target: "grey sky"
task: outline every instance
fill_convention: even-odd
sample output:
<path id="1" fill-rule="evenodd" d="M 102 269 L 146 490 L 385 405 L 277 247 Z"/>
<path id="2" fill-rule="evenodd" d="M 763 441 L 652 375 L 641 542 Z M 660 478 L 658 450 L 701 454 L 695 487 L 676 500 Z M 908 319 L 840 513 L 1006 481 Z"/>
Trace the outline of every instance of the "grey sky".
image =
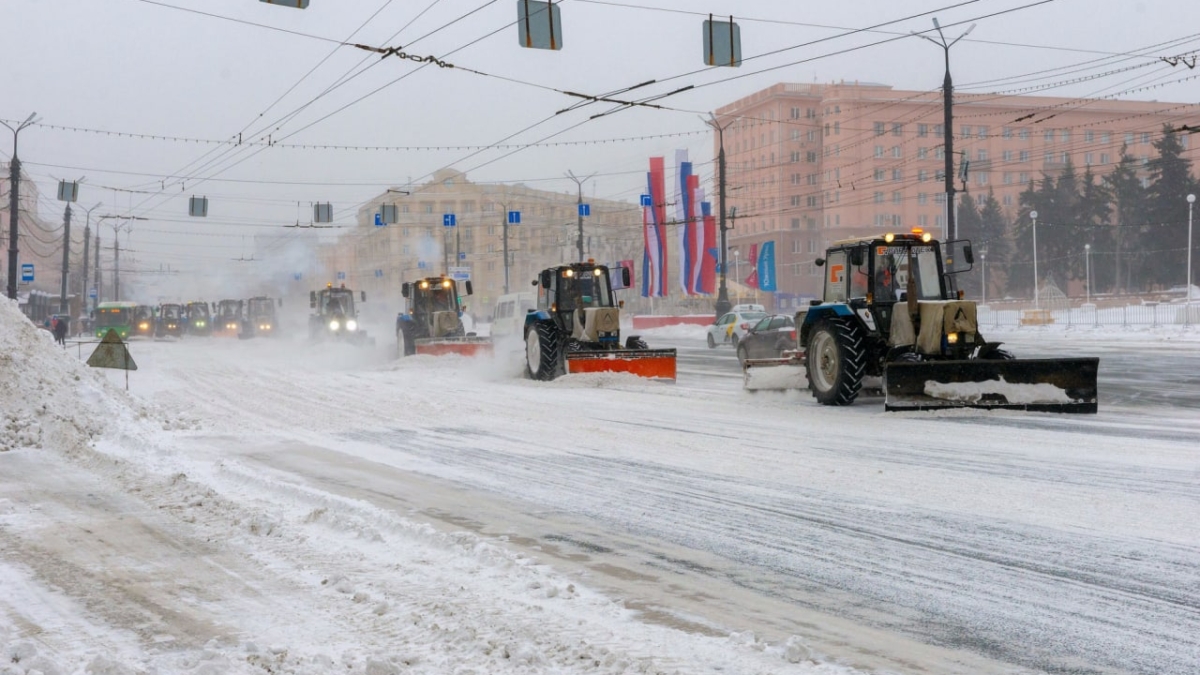
<path id="1" fill-rule="evenodd" d="M 487 145 L 577 102 L 559 93 L 465 72 L 370 56 L 362 50 L 171 9 L 139 0 L 3 0 L 0 9 L 6 72 L 0 119 L 22 119 L 36 109 L 45 124 L 206 139 L 227 139 L 246 127 L 252 132 L 300 107 L 367 56 L 368 71 L 308 107 L 271 136 L 286 143 L 391 146 Z M 602 174 L 587 190 L 602 197 L 633 199 L 641 191 L 648 157 L 687 147 L 697 162 L 712 157 L 707 134 L 607 144 L 532 148 L 474 169 L 505 153 L 457 150 L 389 152 L 240 148 L 210 166 L 190 164 L 218 147 L 188 143 L 133 139 L 32 127 L 21 133 L 20 156 L 44 193 L 43 218 L 59 219 L 52 178 L 89 177 L 79 204 L 106 203 L 105 211 L 133 211 L 152 220 L 134 225 L 133 247 L 143 265 L 223 264 L 252 250 L 251 237 L 297 219 L 309 221 L 312 201 L 331 201 L 342 223 L 352 223 L 357 205 L 390 185 L 420 180 L 443 165 L 468 170 L 470 179 L 495 181 L 557 179 L 566 171 Z M 778 22 L 862 27 L 941 8 L 936 14 L 943 26 L 1035 3 L 1031 0 L 798 2 L 794 0 L 655 0 L 651 2 L 566 0 L 562 4 L 565 49 L 557 52 L 520 49 L 513 25 L 444 59 L 455 65 L 560 89 L 596 93 L 701 70 L 701 15 L 615 6 L 625 4 L 736 16 L 746 57 L 835 35 L 839 30 Z M 951 53 L 956 86 L 1079 63 L 1200 33 L 1200 4 L 1162 0 L 1057 0 L 984 20 Z M 630 110 L 586 123 L 551 140 L 574 141 L 703 131 L 697 115 L 777 82 L 875 81 L 903 89 L 935 89 L 942 83 L 942 53 L 931 44 L 911 37 L 756 75 L 749 73 L 893 37 L 876 31 L 840 38 L 749 61 L 740 69 L 714 68 L 640 90 L 648 95 L 695 84 L 700 88 L 661 101 L 683 111 Z M 402 45 L 416 55 L 443 55 L 515 21 L 516 0 L 313 0 L 304 12 L 247 0 L 162 0 L 171 4 L 341 41 L 381 7 L 385 7 L 352 41 L 375 45 Z M 1046 91 L 1055 96 L 1103 95 L 1147 84 L 1167 84 L 1126 98 L 1197 102 L 1197 80 L 1172 83 L 1200 71 L 1162 65 Z M 595 105 L 561 115 L 509 141 L 526 144 L 565 129 L 606 108 Z M 186 197 L 208 195 L 210 218 L 188 220 Z M 407 73 L 407 78 L 303 131 L 295 131 Z M 900 34 L 932 27 L 926 15 L 885 29 Z M 266 108 L 331 51 L 334 55 L 277 105 Z M 1199 39 L 1150 53 L 1169 56 L 1200 48 Z M 212 182 L 162 180 L 179 172 L 220 178 Z M 156 191 L 167 185 L 165 194 L 115 193 L 100 186 Z M 386 39 L 432 3 L 433 7 L 393 40 Z M 480 6 L 476 13 L 428 37 L 417 39 Z M 548 189 L 574 189 L 563 179 L 537 182 Z M 11 154 L 11 136 L 0 133 L 0 158 Z M 1115 64 L 1120 67 L 1152 60 L 1140 58 Z M 741 79 L 699 87 L 738 74 Z"/>

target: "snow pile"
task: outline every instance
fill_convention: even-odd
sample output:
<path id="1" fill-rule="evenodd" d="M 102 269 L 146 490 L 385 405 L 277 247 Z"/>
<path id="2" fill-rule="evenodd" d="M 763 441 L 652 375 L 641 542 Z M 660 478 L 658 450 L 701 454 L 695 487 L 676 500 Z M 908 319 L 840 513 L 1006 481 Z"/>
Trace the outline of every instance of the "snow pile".
<path id="1" fill-rule="evenodd" d="M 1064 390 L 1049 383 L 1025 384 L 1008 383 L 1002 377 L 997 381 L 950 383 L 937 382 L 930 380 L 925 383 L 925 394 L 937 399 L 977 403 L 986 397 L 993 398 L 1000 394 L 1009 404 L 1058 404 L 1075 402 Z"/>
<path id="2" fill-rule="evenodd" d="M 117 411 L 140 407 L 130 399 L 114 389 L 97 373 L 55 344 L 50 333 L 34 326 L 19 310 L 15 301 L 3 297 L 0 301 L 0 382 L 5 383 L 0 389 L 0 451 L 29 447 L 68 448 L 96 436 Z"/>

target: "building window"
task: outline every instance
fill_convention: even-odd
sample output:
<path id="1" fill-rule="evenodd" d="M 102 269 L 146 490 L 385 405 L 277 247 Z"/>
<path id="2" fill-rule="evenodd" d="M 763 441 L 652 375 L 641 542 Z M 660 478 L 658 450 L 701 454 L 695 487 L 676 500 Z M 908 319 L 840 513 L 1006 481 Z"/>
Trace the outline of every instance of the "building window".
<path id="1" fill-rule="evenodd" d="M 1003 195 L 1002 202 L 1005 207 L 1011 207 L 1013 203 L 1013 195 Z"/>
<path id="2" fill-rule="evenodd" d="M 935 204 L 944 205 L 946 202 L 946 197 L 945 193 L 935 193 L 934 198 Z"/>
<path id="3" fill-rule="evenodd" d="M 1023 128 L 1019 130 L 1018 135 L 1019 140 L 1028 140 L 1030 137 L 1030 132 L 1027 128 Z"/>
<path id="4" fill-rule="evenodd" d="M 840 121 L 835 121 L 834 124 L 834 134 L 836 135 L 840 135 Z"/>
<path id="5" fill-rule="evenodd" d="M 989 137 L 989 126 L 980 126 L 977 130 L 977 139 L 985 139 Z"/>
<path id="6" fill-rule="evenodd" d="M 935 149 L 935 158 L 941 160 L 945 158 L 945 146 L 937 146 Z"/>
<path id="7" fill-rule="evenodd" d="M 943 215 L 935 216 L 935 227 L 941 228 L 945 226 L 945 219 Z"/>
<path id="8" fill-rule="evenodd" d="M 798 129 L 793 129 L 790 133 L 790 141 L 797 142 L 801 140 L 801 131 Z"/>
<path id="9" fill-rule="evenodd" d="M 801 153 L 798 151 L 794 151 L 790 153 L 790 161 L 793 163 L 797 163 L 800 161 L 800 157 Z"/>
<path id="10" fill-rule="evenodd" d="M 1071 131 L 1068 129 L 1062 129 L 1060 132 L 1060 140 L 1065 143 L 1070 142 L 1071 138 Z"/>
<path id="11" fill-rule="evenodd" d="M 988 181 L 988 173 L 976 173 L 976 179 L 977 185 L 987 185 Z"/>
<path id="12" fill-rule="evenodd" d="M 1101 135 L 1101 142 L 1105 144 L 1110 143 L 1111 139 L 1111 134 L 1108 132 L 1103 132 Z"/>
<path id="13" fill-rule="evenodd" d="M 970 138 L 972 134 L 972 127 L 968 125 L 960 126 L 960 134 L 961 138 Z"/>
<path id="14" fill-rule="evenodd" d="M 400 205 L 400 212 L 406 214 L 410 212 L 409 209 L 409 205 L 407 204 L 404 204 Z M 406 230 L 405 235 L 407 235 L 407 231 Z"/>
<path id="15" fill-rule="evenodd" d="M 917 201 L 918 205 L 925 205 L 928 201 L 928 194 L 923 192 L 918 194 Z"/>
<path id="16" fill-rule="evenodd" d="M 1106 165 L 1110 163 L 1110 155 L 1107 153 L 1101 153 L 1100 158 L 1101 156 L 1101 164 Z"/>
<path id="17" fill-rule="evenodd" d="M 1151 141 L 1151 134 L 1148 132 L 1143 132 L 1141 135 L 1141 144 L 1149 144 Z"/>
<path id="18" fill-rule="evenodd" d="M 1094 142 L 1094 133 L 1091 129 L 1084 132 L 1084 138 L 1085 142 L 1090 143 Z"/>
<path id="19" fill-rule="evenodd" d="M 1054 163 L 1054 154 L 1051 150 L 1044 153 L 1044 163 L 1049 164 Z"/>
<path id="20" fill-rule="evenodd" d="M 812 207 L 817 207 L 819 198 L 818 196 L 813 195 L 807 197 L 806 202 L 807 202 L 807 206 Z"/>
<path id="21" fill-rule="evenodd" d="M 927 137 L 928 133 L 928 124 L 918 124 L 917 137 Z"/>
<path id="22" fill-rule="evenodd" d="M 873 175 L 875 181 L 883 181 L 885 178 L 885 169 L 875 169 Z"/>
<path id="23" fill-rule="evenodd" d="M 1061 163 L 1066 164 L 1070 161 L 1070 154 L 1067 152 L 1062 152 L 1060 156 Z"/>
<path id="24" fill-rule="evenodd" d="M 902 195 L 900 191 L 893 191 L 892 196 L 892 202 L 895 204 L 900 204 L 902 201 Z"/>
<path id="25" fill-rule="evenodd" d="M 885 122 L 874 122 L 874 131 L 876 136 L 884 135 L 885 131 Z"/>
<path id="26" fill-rule="evenodd" d="M 892 135 L 897 137 L 902 136 L 903 128 L 903 124 L 899 123 L 893 123 L 892 128 Z"/>
<path id="27" fill-rule="evenodd" d="M 892 170 L 892 181 L 900 181 L 903 177 L 903 173 L 902 169 L 896 168 Z"/>
<path id="28" fill-rule="evenodd" d="M 884 155 L 884 147 L 880 145 L 876 145 L 874 148 L 874 158 L 882 158 Z"/>
<path id="29" fill-rule="evenodd" d="M 828 137 L 830 135 L 831 131 L 831 126 L 829 123 L 825 123 L 824 126 L 824 136 Z"/>
<path id="30" fill-rule="evenodd" d="M 900 146 L 893 146 L 892 151 L 892 158 L 902 158 L 902 151 Z"/>
<path id="31" fill-rule="evenodd" d="M 1134 133 L 1130 132 L 1125 133 L 1124 141 L 1126 145 L 1131 145 L 1134 143 L 1135 137 Z"/>
<path id="32" fill-rule="evenodd" d="M 884 202 L 885 197 L 883 192 L 878 192 L 878 191 L 874 193 L 874 203 L 879 204 L 885 203 Z"/>
<path id="33" fill-rule="evenodd" d="M 1013 151 L 1009 150 L 1003 150 L 1002 153 L 1002 160 L 1005 162 L 1011 162 L 1013 159 Z"/>
<path id="34" fill-rule="evenodd" d="M 1085 153 L 1084 164 L 1087 166 L 1091 166 L 1094 162 L 1094 154 L 1089 152 L 1090 153 Z"/>
<path id="35" fill-rule="evenodd" d="M 815 142 L 817 139 L 817 134 L 816 130 L 809 130 L 806 134 L 806 140 L 809 142 Z"/>
<path id="36" fill-rule="evenodd" d="M 800 119 L 800 108 L 796 107 L 792 107 L 790 110 L 790 115 L 791 119 Z"/>
<path id="37" fill-rule="evenodd" d="M 790 205 L 793 207 L 800 207 L 800 195 L 794 195 L 790 197 Z"/>
<path id="38" fill-rule="evenodd" d="M 433 202 L 422 202 L 421 206 L 422 212 L 428 214 L 433 214 L 435 205 Z"/>
<path id="39" fill-rule="evenodd" d="M 1023 184 L 1027 184 L 1029 181 L 1029 174 L 1026 172 L 1020 172 L 1019 175 L 1019 183 Z"/>
<path id="40" fill-rule="evenodd" d="M 816 163 L 818 158 L 816 151 L 810 151 L 806 153 L 807 163 Z"/>
<path id="41" fill-rule="evenodd" d="M 798 173 L 792 173 L 791 176 L 791 185 L 799 185 L 801 182 L 801 175 Z"/>
<path id="42" fill-rule="evenodd" d="M 927 158 L 927 153 L 928 149 L 925 147 L 919 147 L 917 150 L 917 158 L 922 160 Z"/>
<path id="43" fill-rule="evenodd" d="M 941 138 L 943 135 L 943 127 L 940 123 L 933 126 L 934 132 L 934 136 L 937 138 Z"/>
<path id="44" fill-rule="evenodd" d="M 809 173 L 811 174 L 807 174 L 807 185 L 818 185 L 818 179 L 817 181 L 818 176 L 814 173 Z"/>
<path id="45" fill-rule="evenodd" d="M 1030 152 L 1025 150 L 1021 150 L 1019 154 L 1020 162 L 1030 162 Z"/>
<path id="46" fill-rule="evenodd" d="M 977 152 L 977 161 L 988 161 L 988 153 L 986 149 L 979 149 Z"/>
<path id="47" fill-rule="evenodd" d="M 1004 127 L 1002 130 L 1002 138 L 1007 139 L 1011 139 L 1013 136 L 1013 129 L 1010 127 Z"/>
<path id="48" fill-rule="evenodd" d="M 1006 185 L 1012 184 L 1012 172 L 1003 172 L 1003 183 Z"/>
<path id="49" fill-rule="evenodd" d="M 928 172 L 922 169 L 918 171 L 918 181 L 923 181 L 927 180 Z"/>
<path id="50" fill-rule="evenodd" d="M 928 215 L 920 215 L 918 218 L 918 222 L 919 226 L 924 227 L 928 226 Z"/>

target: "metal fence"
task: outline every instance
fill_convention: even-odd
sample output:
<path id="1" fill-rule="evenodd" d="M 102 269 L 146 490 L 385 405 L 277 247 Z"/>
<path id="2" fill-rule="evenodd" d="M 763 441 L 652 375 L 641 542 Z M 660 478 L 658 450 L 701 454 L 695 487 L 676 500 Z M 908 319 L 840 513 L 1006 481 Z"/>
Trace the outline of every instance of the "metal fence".
<path id="1" fill-rule="evenodd" d="M 1042 310 L 1038 313 L 1027 305 L 1000 305 L 982 306 L 978 307 L 978 322 L 981 328 L 988 327 L 998 328 L 1083 327 L 1115 326 L 1126 327 L 1176 327 L 1189 329 L 1200 327 L 1200 304 L 1143 302 L 1138 304 L 1123 304 L 1112 306 L 1083 305 Z"/>

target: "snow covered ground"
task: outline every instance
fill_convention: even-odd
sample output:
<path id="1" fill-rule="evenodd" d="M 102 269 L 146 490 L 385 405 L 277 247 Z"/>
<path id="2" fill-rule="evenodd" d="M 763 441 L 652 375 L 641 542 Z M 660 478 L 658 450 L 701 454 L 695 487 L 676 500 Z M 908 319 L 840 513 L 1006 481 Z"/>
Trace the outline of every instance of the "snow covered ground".
<path id="1" fill-rule="evenodd" d="M 125 395 L 123 373 L 86 369 L 74 348 L 62 352 L 3 301 L 0 306 L 0 518 L 0 666 L 0 673 L 574 673 L 1021 673 L 1026 672 L 1191 673 L 1200 662 L 1200 543 L 1193 528 L 1200 514 L 1199 344 L 1188 333 L 1012 332 L 1018 354 L 1101 355 L 1101 415 L 1077 416 L 970 411 L 897 415 L 884 413 L 878 398 L 844 409 L 818 408 L 804 392 L 744 392 L 731 349 L 706 350 L 702 335 L 644 332 L 652 345 L 680 348 L 680 381 L 673 386 L 622 375 L 571 376 L 549 384 L 522 380 L 518 354 L 501 352 L 495 360 L 418 357 L 393 362 L 385 338 L 374 350 L 287 340 L 134 341 L 129 347 L 139 366 Z"/>

